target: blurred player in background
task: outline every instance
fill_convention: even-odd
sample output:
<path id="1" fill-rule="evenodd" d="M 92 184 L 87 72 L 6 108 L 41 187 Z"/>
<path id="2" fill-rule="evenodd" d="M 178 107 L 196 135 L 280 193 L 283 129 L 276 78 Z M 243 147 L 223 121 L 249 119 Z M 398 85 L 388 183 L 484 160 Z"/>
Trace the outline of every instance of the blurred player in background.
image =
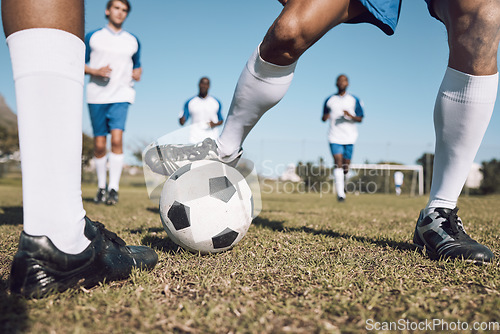
<path id="1" fill-rule="evenodd" d="M 202 77 L 199 82 L 199 91 L 198 95 L 191 98 L 185 103 L 183 113 L 179 120 L 180 125 L 184 125 L 187 120 L 191 119 L 190 136 L 190 143 L 197 143 L 207 138 L 217 139 L 219 133 L 216 127 L 222 125 L 223 121 L 221 112 L 222 106 L 219 100 L 208 94 L 210 86 L 210 80 L 206 77 Z"/>
<path id="2" fill-rule="evenodd" d="M 330 145 L 330 149 L 334 160 L 334 170 L 335 186 L 337 193 L 337 198 L 339 202 L 343 202 L 346 196 L 344 188 L 344 177 L 347 175 L 353 152 L 353 148 L 358 136 L 357 124 L 363 121 L 364 113 L 362 103 L 358 98 L 348 93 L 347 90 L 349 83 L 347 76 L 342 74 L 337 77 L 336 85 L 339 92 L 328 97 L 324 103 L 322 121 L 330 120 L 330 124 L 328 134 L 328 140 Z"/>
<path id="3" fill-rule="evenodd" d="M 17 252 L 13 259 L 10 281 L 11 291 L 29 297 L 41 297 L 51 292 L 60 291 L 80 285 L 90 287 L 102 282 L 128 278 L 133 268 L 153 269 L 157 261 L 157 255 L 151 248 L 143 246 L 126 246 L 124 241 L 115 234 L 105 229 L 103 224 L 91 221 L 86 215 L 82 202 L 81 189 L 82 118 L 85 46 L 83 41 L 84 27 L 84 1 L 50 0 L 3 0 L 1 4 L 3 25 L 10 53 L 16 93 L 21 158 L 23 197 L 23 227 Z"/>
<path id="4" fill-rule="evenodd" d="M 432 16 L 444 23 L 447 31 L 450 54 L 448 64 L 436 101 L 434 115 L 436 138 L 434 173 L 429 202 L 421 212 L 414 234 L 414 243 L 426 251 L 433 258 L 463 258 L 469 261 L 482 263 L 492 261 L 494 255 L 487 247 L 476 242 L 466 234 L 461 220 L 457 214 L 457 201 L 490 119 L 496 98 L 498 82 L 497 54 L 500 37 L 500 2 L 487 0 L 425 0 Z M 387 34 L 393 34 L 399 18 L 401 0 L 311 0 L 280 0 L 284 8 L 248 61 L 239 78 L 223 131 L 217 141 L 205 141 L 191 147 L 192 154 L 186 155 L 188 148 L 184 147 L 176 157 L 173 147 L 169 145 L 151 149 L 144 158 L 152 170 L 160 172 L 163 155 L 167 153 L 171 161 L 180 160 L 188 156 L 192 159 L 215 159 L 228 163 L 234 162 L 241 154 L 242 143 L 263 114 L 279 102 L 285 94 L 292 80 L 297 61 L 303 53 L 331 29 L 342 23 L 352 23 L 367 22 L 375 25 Z"/>
<path id="5" fill-rule="evenodd" d="M 395 191 L 397 196 L 401 195 L 403 182 L 404 182 L 404 176 L 403 172 L 399 171 L 396 171 L 394 174 Z"/>
<path id="6" fill-rule="evenodd" d="M 91 75 L 87 88 L 87 99 L 94 136 L 94 160 L 98 184 L 98 190 L 94 199 L 95 203 L 117 204 L 118 198 L 119 184 L 124 164 L 123 143 L 123 135 L 129 106 L 135 101 L 134 81 L 139 81 L 142 74 L 140 59 L 140 43 L 135 36 L 122 29 L 123 24 L 131 10 L 130 2 L 126 0 L 109 0 L 106 6 L 105 14 L 108 22 L 107 26 L 91 32 L 85 36 L 86 52 L 85 63 L 85 73 Z M 111 151 L 108 158 L 107 155 L 107 134 L 111 134 Z M 109 164 L 109 183 L 106 188 L 108 162 Z"/>

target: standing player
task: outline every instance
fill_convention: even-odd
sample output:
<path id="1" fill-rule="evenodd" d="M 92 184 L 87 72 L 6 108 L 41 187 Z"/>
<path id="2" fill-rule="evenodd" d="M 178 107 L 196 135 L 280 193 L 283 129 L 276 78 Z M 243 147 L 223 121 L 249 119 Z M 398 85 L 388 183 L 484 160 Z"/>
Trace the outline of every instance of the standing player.
<path id="1" fill-rule="evenodd" d="M 403 172 L 399 171 L 396 171 L 394 174 L 395 191 L 397 196 L 401 195 L 403 182 L 404 182 L 404 176 Z"/>
<path id="2" fill-rule="evenodd" d="M 447 259 L 462 258 L 474 262 L 490 262 L 495 257 L 487 247 L 476 242 L 466 234 L 461 220 L 457 215 L 457 201 L 492 114 L 497 92 L 498 80 L 497 57 L 500 34 L 500 2 L 487 0 L 426 0 L 431 15 L 445 24 L 448 35 L 449 53 L 448 65 L 436 101 L 434 112 L 436 143 L 433 179 L 429 202 L 418 218 L 414 239 L 416 245 L 427 250 L 430 257 Z M 292 0 L 280 0 L 284 9 L 269 29 L 263 40 L 248 61 L 238 81 L 224 129 L 217 141 L 206 142 L 183 148 L 166 145 L 151 149 L 145 156 L 146 163 L 161 174 L 163 159 L 167 153 L 169 161 L 183 160 L 186 155 L 192 159 L 217 159 L 224 162 L 234 162 L 241 154 L 241 145 L 250 131 L 264 113 L 278 103 L 285 94 L 292 80 L 296 64 L 301 55 L 332 28 L 342 23 L 370 22 L 389 34 L 393 34 L 398 20 L 401 0 L 314 0 L 310 1 Z M 194 154 L 187 154 L 190 149 Z"/>
<path id="3" fill-rule="evenodd" d="M 347 76 L 342 74 L 337 77 L 336 85 L 338 89 L 337 94 L 332 95 L 325 100 L 323 111 L 322 121 L 330 120 L 330 124 L 328 134 L 328 139 L 331 151 L 334 161 L 334 175 L 338 201 L 343 202 L 346 196 L 344 188 L 344 176 L 348 173 L 353 151 L 353 147 L 358 137 L 357 123 L 362 122 L 364 115 L 362 103 L 358 98 L 346 92 L 349 83 Z"/>
<path id="4" fill-rule="evenodd" d="M 16 93 L 22 169 L 23 205 L 23 225 L 17 253 L 14 257 L 10 277 L 10 291 L 29 297 L 38 297 L 80 285 L 90 287 L 102 282 L 128 278 L 133 268 L 153 269 L 158 259 L 154 250 L 144 246 L 128 246 L 115 234 L 105 229 L 103 224 L 91 221 L 86 215 L 82 202 L 81 191 L 82 117 L 84 70 L 84 1 L 50 0 L 3 0 L 1 4 L 3 25 L 10 53 Z"/>
<path id="5" fill-rule="evenodd" d="M 106 27 L 90 32 L 85 36 L 86 52 L 85 63 L 85 73 L 90 75 L 90 80 L 87 86 L 87 99 L 94 135 L 94 159 L 98 182 L 98 190 L 94 200 L 97 204 L 103 202 L 109 205 L 116 204 L 118 200 L 119 181 L 122 173 L 124 157 L 123 152 L 123 134 L 129 105 L 133 103 L 135 99 L 134 81 L 140 81 L 142 70 L 140 60 L 140 45 L 138 39 L 133 35 L 121 28 L 131 9 L 129 0 L 109 0 L 105 12 L 108 23 Z M 107 159 L 106 154 L 106 140 L 108 134 L 111 134 L 111 151 Z M 109 184 L 106 188 L 107 165 L 109 161 Z"/>
<path id="6" fill-rule="evenodd" d="M 199 82 L 199 91 L 198 95 L 191 98 L 185 103 L 183 113 L 178 122 L 182 125 L 191 117 L 192 123 L 190 130 L 190 143 L 197 143 L 207 138 L 217 139 L 219 133 L 216 128 L 224 123 L 221 113 L 222 106 L 219 100 L 208 94 L 210 86 L 210 80 L 206 77 L 202 77 Z"/>

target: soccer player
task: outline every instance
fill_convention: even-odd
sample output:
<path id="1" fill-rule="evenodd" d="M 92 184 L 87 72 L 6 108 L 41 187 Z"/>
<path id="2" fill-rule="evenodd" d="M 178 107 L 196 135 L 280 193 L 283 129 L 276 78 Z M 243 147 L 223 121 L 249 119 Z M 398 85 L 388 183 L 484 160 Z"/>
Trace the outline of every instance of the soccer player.
<path id="1" fill-rule="evenodd" d="M 191 98 L 185 103 L 183 113 L 179 120 L 180 125 L 184 125 L 187 120 L 191 118 L 190 139 L 190 143 L 197 143 L 204 140 L 206 138 L 216 139 L 219 134 L 216 127 L 222 125 L 223 121 L 221 113 L 222 105 L 218 99 L 208 94 L 210 86 L 210 80 L 206 77 L 202 77 L 199 82 L 199 91 L 198 95 Z"/>
<path id="2" fill-rule="evenodd" d="M 426 208 L 422 210 L 415 230 L 414 241 L 417 246 L 425 248 L 431 257 L 448 259 L 463 258 L 469 261 L 482 263 L 492 261 L 494 255 L 487 247 L 476 242 L 467 235 L 457 212 L 456 203 L 490 119 L 496 98 L 498 82 L 497 55 L 500 36 L 500 2 L 487 0 L 426 0 L 430 14 L 444 24 L 448 33 L 449 61 L 435 104 L 435 119 L 436 143 L 433 181 L 429 201 Z M 328 31 L 341 23 L 368 22 L 378 27 L 387 34 L 393 34 L 398 20 L 401 0 L 314 0 L 310 1 L 294 0 L 280 0 L 284 7 L 281 13 L 268 30 L 263 40 L 248 61 L 240 76 L 221 136 L 215 141 L 206 141 L 188 148 L 177 148 L 167 145 L 153 149 L 145 155 L 145 160 L 153 171 L 162 171 L 164 152 L 172 160 L 176 160 L 175 150 L 179 152 L 179 160 L 186 156 L 198 159 L 208 158 L 233 163 L 241 154 L 241 145 L 248 134 L 264 113 L 278 103 L 285 94 L 292 80 L 295 67 L 300 56 Z M 191 149 L 192 155 L 186 154 Z"/>
<path id="3" fill-rule="evenodd" d="M 142 73 L 140 58 L 140 44 L 137 38 L 122 28 L 131 8 L 129 0 L 109 0 L 106 6 L 105 13 L 108 23 L 105 27 L 88 33 L 85 37 L 86 50 L 85 59 L 85 73 L 91 75 L 87 88 L 87 99 L 94 136 L 94 159 L 98 184 L 98 190 L 93 202 L 111 205 L 118 203 L 119 184 L 122 172 L 124 160 L 123 147 L 123 137 L 128 109 L 135 99 L 134 81 L 139 81 Z M 108 158 L 107 155 L 107 134 L 111 134 L 111 151 Z M 106 188 L 107 166 L 109 162 L 109 183 Z"/>
<path id="4" fill-rule="evenodd" d="M 346 196 L 344 188 L 344 176 L 348 173 L 353 151 L 353 147 L 358 136 L 357 123 L 361 123 L 364 115 L 362 102 L 356 97 L 346 92 L 349 84 L 347 76 L 342 74 L 337 77 L 336 85 L 338 90 L 337 94 L 330 95 L 325 101 L 323 111 L 322 121 L 330 120 L 330 124 L 328 134 L 328 139 L 331 151 L 334 161 L 334 171 L 335 186 L 337 193 L 337 198 L 339 202 L 343 202 Z"/>
<path id="5" fill-rule="evenodd" d="M 394 174 L 395 191 L 397 196 L 401 195 L 403 182 L 404 182 L 404 176 L 403 172 L 399 171 L 396 171 Z"/>
<path id="6" fill-rule="evenodd" d="M 48 0 L 3 0 L 1 4 L 3 24 L 11 58 L 16 94 L 22 168 L 23 206 L 23 231 L 20 237 L 18 250 L 13 260 L 10 281 L 11 291 L 29 297 L 41 297 L 53 291 L 60 291 L 80 285 L 91 287 L 101 282 L 128 278 L 133 268 L 153 269 L 157 261 L 157 255 L 151 248 L 143 246 L 128 246 L 115 234 L 105 229 L 103 224 L 91 221 L 86 215 L 82 202 L 81 191 L 82 118 L 85 46 L 83 41 L 84 21 L 84 1 Z"/>

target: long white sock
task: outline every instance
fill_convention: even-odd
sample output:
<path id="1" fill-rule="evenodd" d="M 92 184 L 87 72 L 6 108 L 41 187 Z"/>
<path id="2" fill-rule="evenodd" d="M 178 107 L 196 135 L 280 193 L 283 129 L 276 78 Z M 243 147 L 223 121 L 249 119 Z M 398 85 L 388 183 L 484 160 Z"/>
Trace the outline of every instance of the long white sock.
<path id="1" fill-rule="evenodd" d="M 117 154 L 110 152 L 109 155 L 109 182 L 108 186 L 109 190 L 113 189 L 117 191 L 119 190 L 119 184 L 123 168 L 124 159 L 124 155 L 122 154 Z"/>
<path id="2" fill-rule="evenodd" d="M 432 185 L 427 210 L 427 214 L 437 207 L 441 207 L 453 209 L 456 205 L 458 198 L 467 178 L 474 159 L 490 120 L 496 99 L 498 82 L 498 74 L 485 76 L 474 76 L 449 68 L 446 72 L 437 97 L 434 114 L 434 120 L 436 136 L 436 143 Z"/>
<path id="3" fill-rule="evenodd" d="M 107 175 L 107 156 L 102 157 L 98 158 L 94 156 L 94 163 L 96 170 L 97 180 L 99 189 L 105 189 L 106 187 Z"/>
<path id="4" fill-rule="evenodd" d="M 333 173 L 334 171 L 334 175 L 335 185 L 338 198 L 339 197 L 345 198 L 346 196 L 344 189 L 344 172 L 343 168 L 334 168 Z"/>
<path id="5" fill-rule="evenodd" d="M 260 44 L 248 61 L 241 74 L 235 90 L 232 102 L 230 106 L 227 119 L 223 130 L 217 141 L 219 152 L 222 157 L 231 155 L 235 152 L 239 150 L 243 142 L 248 134 L 264 113 L 275 105 L 282 99 L 291 83 L 296 63 L 286 66 L 280 66 L 269 63 L 263 60 L 260 56 L 259 52 Z"/>
<path id="6" fill-rule="evenodd" d="M 66 253 L 76 254 L 85 249 L 90 242 L 84 235 L 85 220 L 81 194 L 82 115 L 83 99 L 84 59 L 85 48 L 84 43 L 74 35 L 59 29 L 25 29 L 7 37 L 10 53 L 15 84 L 21 157 L 22 162 L 24 230 L 27 234 L 39 236 L 44 235 L 50 238 L 57 248 Z"/>

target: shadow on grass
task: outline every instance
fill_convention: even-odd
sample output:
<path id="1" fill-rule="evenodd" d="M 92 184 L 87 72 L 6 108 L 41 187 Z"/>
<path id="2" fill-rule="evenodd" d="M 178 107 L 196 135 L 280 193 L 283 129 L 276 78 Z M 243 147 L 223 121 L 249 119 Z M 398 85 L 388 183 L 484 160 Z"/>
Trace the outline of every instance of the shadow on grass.
<path id="1" fill-rule="evenodd" d="M 153 213 L 158 214 L 160 213 L 159 208 L 160 207 L 150 207 L 146 209 L 148 211 Z"/>
<path id="2" fill-rule="evenodd" d="M 23 223 L 23 207 L 21 206 L 16 206 L 14 207 L 0 207 L 0 225 L 22 225 Z"/>
<path id="3" fill-rule="evenodd" d="M 285 221 L 277 221 L 269 220 L 264 218 L 256 217 L 252 224 L 276 231 L 285 232 L 304 232 L 316 235 L 322 235 L 334 238 L 350 239 L 361 242 L 374 244 L 383 247 L 388 246 L 396 250 L 412 250 L 419 249 L 414 244 L 396 241 L 385 238 L 372 238 L 368 237 L 351 235 L 346 233 L 340 233 L 330 230 L 319 230 L 303 226 L 301 227 L 284 227 Z"/>
<path id="4" fill-rule="evenodd" d="M 177 253 L 179 246 L 173 242 L 170 238 L 166 237 L 160 237 L 152 235 L 147 235 L 142 239 L 142 243 L 146 245 L 148 245 L 157 251 L 172 254 L 172 255 Z"/>
<path id="5" fill-rule="evenodd" d="M 0 333 L 19 333 L 24 332 L 29 329 L 28 320 L 28 315 L 26 301 L 24 298 L 14 295 L 9 294 L 7 291 L 8 282 L 4 280 L 0 280 Z"/>

